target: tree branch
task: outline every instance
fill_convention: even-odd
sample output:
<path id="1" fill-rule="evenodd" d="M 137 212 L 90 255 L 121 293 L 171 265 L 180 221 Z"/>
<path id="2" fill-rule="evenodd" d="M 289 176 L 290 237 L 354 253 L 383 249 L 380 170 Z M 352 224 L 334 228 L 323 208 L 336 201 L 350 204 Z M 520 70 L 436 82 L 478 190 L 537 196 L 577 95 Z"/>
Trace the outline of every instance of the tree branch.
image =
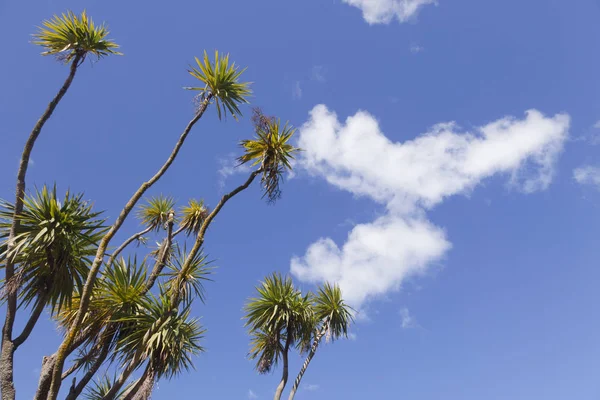
<path id="1" fill-rule="evenodd" d="M 106 250 L 110 241 L 118 231 L 131 211 L 146 191 L 161 178 L 175 160 L 189 133 L 194 125 L 202 116 L 206 110 L 212 98 L 210 93 L 202 103 L 194 118 L 190 121 L 181 135 L 170 155 L 156 174 L 147 181 L 142 184 L 129 200 L 112 226 L 102 239 L 99 244 L 96 256 L 90 268 L 81 296 L 79 308 L 74 321 L 58 350 L 52 378 L 52 382 L 48 396 L 48 400 L 56 400 L 60 388 L 62 371 L 66 356 L 66 352 L 74 338 L 82 322 L 88 307 L 94 284 L 101 265 L 105 255 Z"/>
<path id="2" fill-rule="evenodd" d="M 166 264 L 166 261 L 172 246 L 173 234 L 173 227 L 174 221 L 171 217 L 167 224 L 167 236 L 164 241 L 159 252 L 159 254 L 153 269 L 144 287 L 141 292 L 141 296 L 145 295 L 154 285 L 156 281 L 163 269 Z"/>
<path id="3" fill-rule="evenodd" d="M 58 104 L 69 88 L 75 76 L 82 54 L 77 53 L 70 66 L 69 74 L 58 92 L 48 105 L 45 111 L 35 125 L 27 140 L 22 153 L 17 175 L 16 192 L 13 217 L 7 241 L 7 258 L 5 267 L 5 282 L 10 282 L 15 274 L 14 259 L 17 254 L 12 254 L 16 245 L 15 238 L 20 226 L 19 216 L 22 212 L 23 208 L 26 184 L 25 179 L 32 151 L 44 125 L 51 116 Z M 16 395 L 13 379 L 13 362 L 15 347 L 11 342 L 17 309 L 17 287 L 7 292 L 7 301 L 5 321 L 2 332 L 2 353 L 0 357 L 0 389 L 3 400 L 14 400 Z"/>
<path id="4" fill-rule="evenodd" d="M 114 334 L 109 336 L 103 345 L 98 356 L 88 371 L 84 375 L 79 382 L 66 398 L 66 400 L 75 400 L 82 392 L 87 384 L 88 384 L 100 367 L 104 362 L 109 354 L 113 339 L 114 339 Z"/>
<path id="5" fill-rule="evenodd" d="M 112 254 L 109 258 L 108 262 L 105 264 L 109 267 L 110 267 L 119 254 L 131 243 L 151 231 L 154 228 L 151 226 L 133 235 L 123 242 Z"/>
<path id="6" fill-rule="evenodd" d="M 217 205 L 204 221 L 197 235 L 195 242 L 186 259 L 178 275 L 175 287 L 176 289 L 172 295 L 172 305 L 176 306 L 179 302 L 181 292 L 180 287 L 184 277 L 187 273 L 195 256 L 203 245 L 207 229 L 223 207 L 230 199 L 242 191 L 248 188 L 254 180 L 263 170 L 262 167 L 251 173 L 245 183 L 239 186 L 231 192 L 224 195 Z"/>
<path id="7" fill-rule="evenodd" d="M 40 295 L 36 304 L 32 312 L 28 321 L 23 329 L 22 333 L 18 337 L 13 340 L 15 350 L 26 341 L 36 324 L 38 320 L 46 305 L 47 300 L 49 296 L 48 290 L 44 290 L 44 292 Z"/>

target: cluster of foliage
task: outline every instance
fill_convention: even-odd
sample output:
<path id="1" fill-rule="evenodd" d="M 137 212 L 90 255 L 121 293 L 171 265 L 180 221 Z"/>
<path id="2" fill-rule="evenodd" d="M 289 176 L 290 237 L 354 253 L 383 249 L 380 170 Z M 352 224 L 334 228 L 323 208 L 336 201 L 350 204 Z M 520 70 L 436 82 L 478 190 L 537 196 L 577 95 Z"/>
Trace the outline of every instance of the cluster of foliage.
<path id="1" fill-rule="evenodd" d="M 201 85 L 187 88 L 199 92 L 197 109 L 175 144 L 170 155 L 154 175 L 136 189 L 113 223 L 109 224 L 81 194 L 60 196 L 55 185 L 26 194 L 26 173 L 31 153 L 44 125 L 70 87 L 77 72 L 88 55 L 98 58 L 121 54 L 104 24 L 98 26 L 85 14 L 66 13 L 46 21 L 34 37 L 34 43 L 44 47 L 43 55 L 53 55 L 70 67 L 67 78 L 38 121 L 27 139 L 18 170 L 15 202 L 0 201 L 0 266 L 5 272 L 1 296 L 7 308 L 1 339 L 0 386 L 3 400 L 14 400 L 16 396 L 13 376 L 15 351 L 26 342 L 44 311 L 48 310 L 63 334 L 63 341 L 55 353 L 44 358 L 35 399 L 56 400 L 63 381 L 72 378 L 66 399 L 140 400 L 148 399 L 159 379 L 170 379 L 193 367 L 193 358 L 203 352 L 202 341 L 206 329 L 189 312 L 194 301 L 205 302 L 205 282 L 210 281 L 212 264 L 204 253 L 205 236 L 208 228 L 229 200 L 248 188 L 259 174 L 264 196 L 270 203 L 280 198 L 283 173 L 292 169 L 291 162 L 298 149 L 291 144 L 294 128 L 254 109 L 255 138 L 240 142 L 243 153 L 238 159 L 240 164 L 248 163 L 254 168 L 244 183 L 224 195 L 211 210 L 202 200 L 192 199 L 179 209 L 173 198 L 163 195 L 142 201 L 144 195 L 169 169 L 193 128 L 211 106 L 215 106 L 219 120 L 228 114 L 237 119 L 251 92 L 249 83 L 242 80 L 243 70 L 230 61 L 229 56 L 215 52 L 213 60 L 205 53 L 188 71 Z M 294 387 L 294 392 L 323 335 L 330 335 L 333 339 L 346 335 L 350 314 L 337 287 L 326 285 L 316 294 L 301 295 L 287 279 L 275 275 L 267 279 L 247 308 L 253 346 L 250 356 L 259 360 L 257 367 L 260 373 L 269 372 L 282 358 L 287 381 L 287 353 L 293 345 L 309 355 Z M 142 228 L 116 247 L 110 245 L 128 217 L 135 209 Z M 24 314 L 27 321 L 21 333 L 16 336 L 14 329 L 17 312 Z M 141 371 L 140 378 L 132 379 L 133 371 Z M 109 376 L 107 370 L 117 370 L 114 376 Z M 147 245 L 152 240 L 157 246 Z"/>
<path id="2" fill-rule="evenodd" d="M 304 294 L 294 286 L 291 278 L 275 273 L 268 277 L 256 288 L 257 296 L 249 299 L 245 307 L 245 320 L 251 337 L 249 357 L 256 360 L 256 368 L 259 373 L 264 374 L 269 372 L 281 362 L 282 366 L 282 377 L 276 389 L 274 399 L 279 400 L 287 383 L 289 371 L 289 351 L 296 348 L 301 354 L 306 354 L 306 358 L 290 391 L 289 400 L 293 399 L 303 376 L 324 336 L 329 342 L 348 336 L 348 328 L 353 319 L 350 307 L 344 303 L 340 289 L 337 285 L 325 284 L 315 294 L 308 292 Z"/>

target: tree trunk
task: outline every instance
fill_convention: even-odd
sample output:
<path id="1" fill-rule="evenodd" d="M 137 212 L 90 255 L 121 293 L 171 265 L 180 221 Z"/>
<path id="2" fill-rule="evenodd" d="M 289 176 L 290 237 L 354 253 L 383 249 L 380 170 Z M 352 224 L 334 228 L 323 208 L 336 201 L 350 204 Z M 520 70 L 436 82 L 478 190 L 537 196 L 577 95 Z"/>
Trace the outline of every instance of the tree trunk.
<path id="1" fill-rule="evenodd" d="M 152 367 L 152 362 L 149 361 L 146 368 L 141 376 L 137 382 L 127 393 L 121 400 L 145 400 L 149 399 L 152 392 L 153 386 L 154 388 L 155 374 L 154 370 Z"/>
<path id="2" fill-rule="evenodd" d="M 274 400 L 280 400 L 288 379 L 288 354 L 292 339 L 292 335 L 288 332 L 282 356 L 283 368 L 282 377 L 280 382 L 277 388 L 274 396 Z"/>
<path id="3" fill-rule="evenodd" d="M 100 241 L 96 255 L 92 264 L 82 291 L 79 308 L 74 321 L 66 335 L 57 352 L 57 358 L 55 367 L 53 373 L 51 386 L 48 395 L 48 400 L 56 400 L 61 386 L 61 378 L 67 351 L 73 341 L 79 329 L 89 305 L 89 303 L 95 281 L 110 241 L 119 230 L 129 214 L 146 191 L 164 175 L 174 161 L 192 128 L 195 124 L 203 115 L 212 99 L 212 95 L 209 95 L 203 102 L 195 116 L 188 124 L 181 135 L 168 158 L 155 175 L 141 185 L 133 195 L 121 211 L 116 220 L 104 237 Z"/>
<path id="4" fill-rule="evenodd" d="M 154 387 L 156 374 L 155 376 L 154 372 L 153 372 L 147 376 L 139 390 L 135 395 L 132 400 L 150 400 L 152 392 Z"/>
<path id="5" fill-rule="evenodd" d="M 0 387 L 3 400 L 14 400 L 16 395 L 13 381 L 14 361 L 14 353 L 15 347 L 13 343 L 9 338 L 11 336 L 3 336 L 2 347 L 2 353 L 0 361 Z"/>
<path id="6" fill-rule="evenodd" d="M 39 381 L 34 400 L 46 400 L 50 388 L 53 370 L 55 365 L 57 353 L 52 355 L 43 357 Z M 67 354 L 68 357 L 71 354 L 84 343 L 93 332 L 87 332 L 86 334 L 82 334 L 72 345 Z"/>
<path id="7" fill-rule="evenodd" d="M 292 387 L 289 395 L 288 400 L 293 400 L 301 381 L 303 376 L 307 369 L 312 359 L 313 358 L 322 338 L 326 334 L 328 327 L 328 323 L 326 322 L 321 330 L 317 334 L 314 340 L 308 355 L 304 362 Z"/>
<path id="8" fill-rule="evenodd" d="M 45 400 L 50 387 L 52 372 L 54 368 L 56 358 L 56 354 L 49 356 L 44 356 L 43 358 L 40 376 L 37 390 L 34 397 L 34 400 Z"/>
<path id="9" fill-rule="evenodd" d="M 35 125 L 26 142 L 21 158 L 17 175 L 16 194 L 13 217 L 7 241 L 7 258 L 5 268 L 5 288 L 10 287 L 9 284 L 14 276 L 14 257 L 11 253 L 15 246 L 14 240 L 20 225 L 18 218 L 22 211 L 26 185 L 25 180 L 32 150 L 39 135 L 44 125 L 51 116 L 59 102 L 66 93 L 72 83 L 83 54 L 77 54 L 71 63 L 69 75 L 58 92 L 48 105 L 45 111 Z M 13 377 L 14 352 L 17 347 L 12 342 L 12 334 L 17 308 L 17 288 L 12 288 L 6 292 L 7 301 L 5 321 L 2 332 L 2 351 L 0 357 L 0 390 L 3 400 L 14 400 L 16 393 L 14 386 Z"/>

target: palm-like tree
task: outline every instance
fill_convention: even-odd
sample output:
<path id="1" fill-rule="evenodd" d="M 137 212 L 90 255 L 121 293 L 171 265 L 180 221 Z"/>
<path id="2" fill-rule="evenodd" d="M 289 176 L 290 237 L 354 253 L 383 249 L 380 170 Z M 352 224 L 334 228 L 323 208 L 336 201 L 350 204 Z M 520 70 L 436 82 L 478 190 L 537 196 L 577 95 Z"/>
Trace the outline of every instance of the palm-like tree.
<path id="1" fill-rule="evenodd" d="M 55 16 L 49 20 L 43 21 L 42 26 L 37 33 L 33 35 L 34 38 L 33 43 L 41 46 L 45 48 L 43 55 L 54 55 L 66 63 L 74 61 L 76 65 L 82 64 L 88 54 L 92 54 L 99 59 L 108 55 L 122 55 L 117 50 L 119 47 L 115 42 L 107 38 L 109 31 L 105 25 L 96 25 L 91 18 L 88 17 L 86 11 L 83 11 L 80 16 L 77 15 L 70 10 L 60 16 Z"/>
<path id="2" fill-rule="evenodd" d="M 134 234 L 127 239 L 118 247 L 114 251 L 110 256 L 106 265 L 110 268 L 112 264 L 118 257 L 122 251 L 134 241 L 146 245 L 147 239 L 144 235 L 153 232 L 157 232 L 164 228 L 169 232 L 167 239 L 159 247 L 154 255 L 158 260 L 169 255 L 164 253 L 169 251 L 171 235 L 171 229 L 176 220 L 174 210 L 175 200 L 171 197 L 161 195 L 159 196 L 150 198 L 138 208 L 137 217 L 145 228 Z"/>
<path id="3" fill-rule="evenodd" d="M 194 259 L 204 244 L 205 236 L 207 230 L 214 219 L 229 200 L 249 187 L 258 174 L 263 174 L 262 182 L 265 194 L 271 202 L 280 197 L 281 192 L 279 187 L 283 171 L 292 169 L 290 160 L 294 158 L 295 153 L 300 150 L 288 143 L 293 135 L 295 130 L 287 125 L 283 127 L 274 118 L 266 117 L 256 108 L 253 119 L 257 136 L 256 140 L 247 140 L 240 143 L 244 150 L 244 154 L 237 160 L 242 164 L 250 162 L 255 166 L 260 164 L 260 167 L 251 173 L 246 182 L 224 195 L 214 208 L 210 212 L 204 209 L 203 203 L 194 205 L 194 210 L 191 206 L 189 211 L 197 213 L 192 221 L 186 225 L 187 228 L 191 227 L 192 231 L 196 233 L 196 239 L 188 255 L 188 259 L 182 264 L 178 280 L 182 279 L 192 264 Z M 180 295 L 179 290 L 174 290 L 173 295 L 173 304 L 177 303 Z"/>
<path id="4" fill-rule="evenodd" d="M 283 367 L 282 377 L 275 393 L 274 399 L 279 400 L 287 382 L 288 376 L 288 354 L 291 347 L 297 345 L 305 340 L 306 326 L 312 323 L 312 313 L 310 295 L 303 296 L 300 291 L 295 288 L 290 277 L 283 278 L 280 274 L 274 273 L 263 281 L 261 285 L 256 288 L 259 296 L 249 299 L 245 307 L 245 320 L 252 336 L 250 358 L 258 360 L 256 367 L 259 373 L 267 373 L 277 362 L 281 356 Z"/>
<path id="5" fill-rule="evenodd" d="M 229 54 L 221 55 L 215 50 L 214 62 L 211 62 L 207 52 L 205 51 L 202 61 L 197 56 L 195 59 L 197 66 L 195 67 L 190 66 L 189 73 L 195 78 L 202 82 L 205 86 L 197 87 L 186 87 L 186 89 L 200 92 L 199 96 L 201 101 L 215 101 L 219 120 L 229 112 L 235 120 L 241 114 L 239 107 L 240 104 L 248 103 L 248 98 L 251 94 L 248 83 L 238 82 L 241 75 L 246 69 L 239 69 L 235 64 L 229 62 Z"/>
<path id="6" fill-rule="evenodd" d="M 52 19 L 43 22 L 43 26 L 34 36 L 34 43 L 41 46 L 46 50 L 41 54 L 48 55 L 57 55 L 66 63 L 70 63 L 69 74 L 59 90 L 34 126 L 26 142 L 22 153 L 17 176 L 13 217 L 8 236 L 7 245 L 10 252 L 14 249 L 16 236 L 19 229 L 20 220 L 16 217 L 22 213 L 26 186 L 25 181 L 31 154 L 43 127 L 71 85 L 78 68 L 89 53 L 96 55 L 99 58 L 111 54 L 119 54 L 116 50 L 119 45 L 107 38 L 108 30 L 104 25 L 95 25 L 84 11 L 79 17 L 70 11 L 60 17 L 56 16 Z M 2 354 L 0 360 L 0 388 L 3 400 L 11 400 L 15 398 L 16 394 L 13 382 L 13 357 L 15 348 L 12 337 L 17 308 L 17 293 L 8 289 L 5 321 L 2 333 Z M 5 266 L 5 282 L 9 282 L 13 279 L 15 272 L 13 258 L 7 258 Z"/>
<path id="7" fill-rule="evenodd" d="M 290 391 L 289 400 L 293 399 L 303 376 L 315 353 L 323 337 L 333 341 L 348 335 L 348 327 L 353 322 L 352 310 L 344 301 L 339 286 L 325 283 L 314 297 L 314 302 L 313 306 L 314 314 L 314 320 L 316 324 L 313 334 L 313 342 L 311 347 L 300 371 Z"/>
<path id="8" fill-rule="evenodd" d="M 287 123 L 282 126 L 280 120 L 270 117 L 265 116 L 258 108 L 255 108 L 253 118 L 256 134 L 256 139 L 242 141 L 241 145 L 246 153 L 237 159 L 242 164 L 251 162 L 253 166 L 260 165 L 262 176 L 261 180 L 264 188 L 264 195 L 272 202 L 278 199 L 281 194 L 280 186 L 284 171 L 292 169 L 291 162 L 294 158 L 294 153 L 300 150 L 289 143 L 296 130 Z"/>
<path id="9" fill-rule="evenodd" d="M 205 331 L 201 326 L 198 319 L 190 317 L 190 304 L 180 311 L 171 304 L 169 296 L 162 290 L 158 298 L 149 293 L 143 301 L 143 305 L 138 311 L 123 319 L 131 328 L 119 340 L 117 351 L 123 367 L 122 372 L 106 396 L 108 400 L 119 392 L 131 373 L 145 361 L 147 362 L 146 370 L 140 380 L 127 395 L 127 399 L 139 398 L 148 399 L 156 380 L 164 377 L 170 379 L 194 367 L 192 357 L 204 351 L 200 343 Z M 169 315 L 165 320 L 164 315 Z"/>
<path id="10" fill-rule="evenodd" d="M 83 367 L 85 372 L 75 386 L 71 388 L 66 400 L 73 400 L 77 398 L 111 354 L 113 359 L 118 355 L 114 352 L 118 341 L 129 334 L 136 327 L 126 320 L 129 316 L 139 312 L 144 306 L 144 299 L 146 283 L 146 267 L 143 262 L 138 264 L 135 258 L 127 260 L 121 258 L 118 262 L 114 263 L 112 268 L 105 270 L 97 284 L 85 318 L 82 331 L 84 351 L 74 362 L 73 366 L 61 376 L 63 380 L 70 374 Z M 71 308 L 58 315 L 59 326 L 68 328 L 76 316 L 80 297 L 76 297 Z"/>
<path id="11" fill-rule="evenodd" d="M 83 200 L 83 194 L 73 195 L 67 192 L 63 200 L 59 199 L 55 186 L 50 191 L 46 186 L 24 199 L 23 209 L 17 216 L 19 227 L 13 240 L 13 246 L 9 247 L 6 240 L 13 222 L 15 206 L 7 201 L 0 201 L 0 238 L 4 239 L 0 247 L 0 263 L 5 264 L 11 259 L 17 268 L 12 280 L 5 283 L 5 293 L 17 292 L 23 305 L 34 304 L 30 321 L 34 324 L 45 306 L 50 305 L 53 312 L 59 312 L 70 303 L 72 295 L 76 288 L 81 289 L 91 263 L 90 257 L 95 253 L 98 242 L 104 232 L 103 226 L 104 220 L 98 218 L 102 212 L 93 212 L 92 205 Z M 19 345 L 25 340 L 15 340 Z"/>
<path id="12" fill-rule="evenodd" d="M 182 217 L 179 225 L 181 229 L 185 230 L 188 235 L 193 233 L 194 234 L 198 233 L 203 223 L 209 214 L 209 210 L 205 205 L 203 200 L 190 199 L 187 206 L 182 207 L 181 210 Z"/>
<path id="13" fill-rule="evenodd" d="M 203 304 L 205 300 L 205 292 L 204 283 L 211 280 L 209 277 L 213 270 L 212 261 L 201 251 L 192 256 L 186 250 L 185 244 L 183 248 L 178 247 L 175 251 L 175 255 L 167 265 L 167 270 L 164 275 L 166 279 L 165 286 L 166 292 L 171 296 L 175 290 L 180 293 L 180 297 L 184 304 L 188 305 L 197 297 Z M 187 260 L 189 265 L 184 272 L 181 271 Z"/>
<path id="14" fill-rule="evenodd" d="M 152 230 L 157 231 L 165 228 L 170 218 L 173 218 L 174 214 L 175 201 L 172 197 L 160 195 L 160 196 L 151 198 L 147 200 L 147 203 L 140 206 L 137 215 L 143 225 Z"/>
<path id="15" fill-rule="evenodd" d="M 229 56 L 221 57 L 217 52 L 212 63 L 206 53 L 203 61 L 197 60 L 199 70 L 191 69 L 190 74 L 205 85 L 200 88 L 192 88 L 201 91 L 201 102 L 194 116 L 183 131 L 168 158 L 156 173 L 139 187 L 121 211 L 116 220 L 101 240 L 81 294 L 81 303 L 75 319 L 58 350 L 52 376 L 52 381 L 48 395 L 48 400 L 56 400 L 60 388 L 62 371 L 67 353 L 75 339 L 78 331 L 88 308 L 94 285 L 104 259 L 109 243 L 122 226 L 126 218 L 146 191 L 156 183 L 166 172 L 174 161 L 192 128 L 202 116 L 211 102 L 216 102 L 219 118 L 226 109 L 236 116 L 240 114 L 239 105 L 249 102 L 247 99 L 251 93 L 248 82 L 241 82 L 240 79 L 243 72 L 234 64 L 229 62 Z M 195 252 L 200 249 L 196 247 Z"/>

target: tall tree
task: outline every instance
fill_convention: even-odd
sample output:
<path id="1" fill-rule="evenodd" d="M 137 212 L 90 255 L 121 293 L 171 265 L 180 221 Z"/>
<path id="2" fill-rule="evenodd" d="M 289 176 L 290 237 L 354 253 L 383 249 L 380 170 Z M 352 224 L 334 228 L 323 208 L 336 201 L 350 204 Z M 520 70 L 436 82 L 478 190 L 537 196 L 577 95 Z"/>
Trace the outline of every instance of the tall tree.
<path id="1" fill-rule="evenodd" d="M 14 255 L 15 239 L 18 235 L 20 221 L 18 217 L 22 212 L 26 186 L 26 176 L 31 154 L 42 129 L 71 85 L 78 69 L 89 54 L 99 58 L 112 54 L 117 54 L 118 45 L 107 37 L 109 32 L 105 25 L 95 25 L 85 12 L 78 16 L 70 11 L 60 16 L 55 16 L 51 19 L 43 22 L 42 26 L 34 36 L 34 43 L 45 48 L 43 55 L 55 55 L 61 61 L 69 66 L 69 74 L 61 87 L 32 129 L 26 142 L 21 157 L 17 176 L 16 191 L 12 221 L 7 239 L 8 253 Z M 6 294 L 6 314 L 2 334 L 2 352 L 0 358 L 0 389 L 3 400 L 13 400 L 16 394 L 13 381 L 13 373 L 14 353 L 17 347 L 13 341 L 13 328 L 17 311 L 17 296 L 18 284 L 14 283 L 15 275 L 15 261 L 13 257 L 8 257 L 5 262 L 5 287 L 9 289 Z"/>
<path id="2" fill-rule="evenodd" d="M 76 337 L 88 307 L 94 284 L 104 259 L 108 246 L 114 235 L 118 232 L 129 214 L 146 191 L 151 187 L 164 175 L 176 158 L 193 126 L 200 120 L 211 103 L 215 103 L 220 118 L 229 112 L 235 117 L 240 114 L 239 105 L 247 102 L 247 98 L 250 94 L 249 83 L 239 81 L 244 70 L 240 70 L 234 63 L 230 63 L 228 55 L 223 56 L 216 52 L 212 62 L 205 51 L 203 60 L 196 58 L 197 66 L 190 69 L 190 74 L 205 86 L 198 88 L 189 88 L 200 92 L 200 104 L 195 115 L 184 130 L 168 158 L 156 173 L 139 187 L 121 211 L 116 220 L 101 240 L 81 294 L 81 302 L 76 316 L 56 354 L 50 389 L 48 395 L 48 400 L 55 400 L 59 392 L 64 363 L 70 348 Z"/>
<path id="3" fill-rule="evenodd" d="M 288 379 L 289 369 L 289 350 L 305 340 L 306 326 L 312 324 L 312 312 L 310 295 L 303 296 L 294 286 L 290 277 L 283 278 L 280 274 L 275 273 L 268 277 L 256 288 L 257 296 L 248 300 L 245 306 L 245 314 L 244 318 L 252 336 L 251 347 L 249 355 L 251 359 L 257 359 L 256 367 L 259 373 L 268 373 L 280 358 L 282 362 L 282 377 L 275 391 L 274 400 L 280 400 Z"/>
<path id="4" fill-rule="evenodd" d="M 326 283 L 318 289 L 318 293 L 313 298 L 313 307 L 315 326 L 313 332 L 313 341 L 306 358 L 298 374 L 290 391 L 289 400 L 293 400 L 304 374 L 315 354 L 319 345 L 324 337 L 331 341 L 334 341 L 342 337 L 347 337 L 348 333 L 348 328 L 353 320 L 352 314 L 352 310 L 344 301 L 339 286 Z"/>

